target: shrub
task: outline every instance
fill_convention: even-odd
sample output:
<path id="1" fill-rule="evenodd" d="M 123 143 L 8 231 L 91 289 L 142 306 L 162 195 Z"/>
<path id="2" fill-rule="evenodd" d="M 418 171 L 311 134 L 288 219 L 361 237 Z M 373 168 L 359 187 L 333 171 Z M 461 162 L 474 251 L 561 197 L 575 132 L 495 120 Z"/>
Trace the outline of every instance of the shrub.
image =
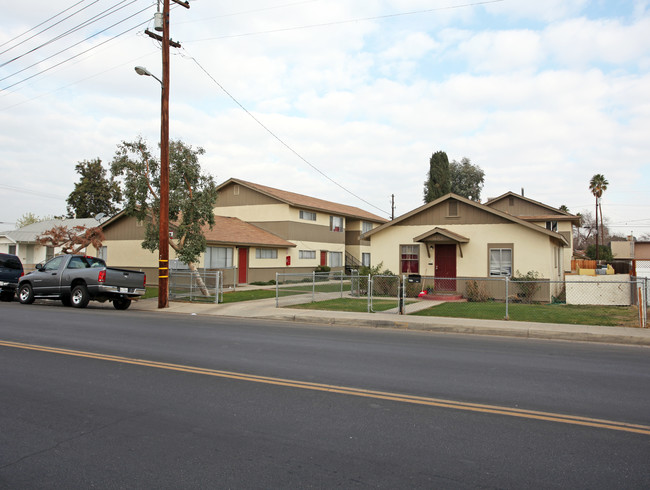
<path id="1" fill-rule="evenodd" d="M 536 271 L 528 271 L 524 276 L 517 270 L 515 274 L 511 277 L 511 281 L 517 283 L 517 288 L 515 291 L 517 298 L 523 303 L 532 303 L 535 293 L 540 289 L 541 285 L 539 284 L 540 274 Z"/>
<path id="2" fill-rule="evenodd" d="M 479 284 L 476 280 L 472 280 L 467 282 L 466 289 L 466 297 L 469 302 L 485 302 L 489 299 L 489 295 L 485 290 L 483 286 Z"/>

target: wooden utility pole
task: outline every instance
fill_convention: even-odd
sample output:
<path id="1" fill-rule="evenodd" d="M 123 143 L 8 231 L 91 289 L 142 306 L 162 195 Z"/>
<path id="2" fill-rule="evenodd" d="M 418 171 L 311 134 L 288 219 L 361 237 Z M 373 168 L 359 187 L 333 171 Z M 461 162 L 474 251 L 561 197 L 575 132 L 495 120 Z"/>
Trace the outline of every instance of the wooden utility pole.
<path id="1" fill-rule="evenodd" d="M 170 0 L 163 0 L 162 60 L 162 84 L 161 107 L 161 135 L 160 144 L 161 152 L 159 220 L 159 279 L 158 308 L 167 308 L 169 304 L 169 105 L 170 83 Z M 172 1 L 189 9 L 189 3 L 178 0 Z"/>

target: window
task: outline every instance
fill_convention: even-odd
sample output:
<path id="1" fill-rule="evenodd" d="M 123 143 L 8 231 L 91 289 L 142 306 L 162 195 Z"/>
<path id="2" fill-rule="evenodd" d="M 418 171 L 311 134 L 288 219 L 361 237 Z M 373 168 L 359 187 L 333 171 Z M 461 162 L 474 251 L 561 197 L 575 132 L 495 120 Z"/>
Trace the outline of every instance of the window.
<path id="1" fill-rule="evenodd" d="M 453 217 L 457 217 L 458 215 L 458 202 L 454 200 L 450 200 L 448 203 L 448 216 Z"/>
<path id="2" fill-rule="evenodd" d="M 316 221 L 316 213 L 310 211 L 300 210 L 299 215 L 300 219 L 314 221 Z"/>
<path id="3" fill-rule="evenodd" d="M 65 256 L 61 256 L 54 258 L 46 263 L 43 268 L 43 270 L 48 271 L 57 271 L 63 262 L 65 258 Z"/>
<path id="4" fill-rule="evenodd" d="M 233 193 L 236 197 L 237 196 L 240 194 L 240 189 L 239 185 L 234 185 L 233 188 Z"/>
<path id="5" fill-rule="evenodd" d="M 16 245 L 9 245 L 8 248 L 8 253 L 14 255 L 16 255 Z"/>
<path id="6" fill-rule="evenodd" d="M 204 258 L 205 268 L 231 268 L 233 265 L 233 249 L 230 247 L 207 247 Z"/>
<path id="7" fill-rule="evenodd" d="M 373 227 L 372 223 L 364 221 L 362 223 L 362 233 L 365 233 L 372 230 Z"/>
<path id="8" fill-rule="evenodd" d="M 300 250 L 299 253 L 299 259 L 315 259 L 316 257 L 316 251 L 312 250 Z"/>
<path id="9" fill-rule="evenodd" d="M 343 218 L 338 216 L 330 216 L 330 231 L 339 232 L 343 232 Z"/>
<path id="10" fill-rule="evenodd" d="M 546 224 L 546 229 L 552 231 L 557 232 L 558 230 L 558 226 L 557 221 L 547 221 Z"/>
<path id="11" fill-rule="evenodd" d="M 54 256 L 54 247 L 48 246 L 46 248 L 46 261 L 52 259 Z"/>
<path id="12" fill-rule="evenodd" d="M 329 252 L 329 266 L 332 267 L 340 267 L 343 265 L 342 262 L 342 252 Z"/>
<path id="13" fill-rule="evenodd" d="M 419 273 L 419 245 L 402 245 L 400 248 L 400 259 L 401 265 L 400 269 L 402 273 Z"/>
<path id="14" fill-rule="evenodd" d="M 489 257 L 490 265 L 489 263 L 490 276 L 512 276 L 512 249 L 504 248 L 491 248 L 489 251 Z"/>
<path id="15" fill-rule="evenodd" d="M 107 260 L 107 247 L 105 246 L 103 246 L 99 248 L 98 253 L 98 257 L 105 261 Z"/>
<path id="16" fill-rule="evenodd" d="M 267 249 L 257 248 L 256 251 L 256 258 L 259 259 L 277 259 L 278 255 L 278 253 L 277 249 Z"/>
<path id="17" fill-rule="evenodd" d="M 368 267 L 370 267 L 371 264 L 370 253 L 362 253 L 362 265 Z"/>

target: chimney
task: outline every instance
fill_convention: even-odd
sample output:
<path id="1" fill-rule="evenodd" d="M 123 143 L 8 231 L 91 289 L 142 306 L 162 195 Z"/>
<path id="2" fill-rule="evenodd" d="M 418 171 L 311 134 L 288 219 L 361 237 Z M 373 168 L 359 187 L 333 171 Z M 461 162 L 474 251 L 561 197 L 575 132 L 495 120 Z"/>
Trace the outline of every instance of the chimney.
<path id="1" fill-rule="evenodd" d="M 522 186 L 521 191 L 521 196 L 524 197 L 524 189 Z"/>

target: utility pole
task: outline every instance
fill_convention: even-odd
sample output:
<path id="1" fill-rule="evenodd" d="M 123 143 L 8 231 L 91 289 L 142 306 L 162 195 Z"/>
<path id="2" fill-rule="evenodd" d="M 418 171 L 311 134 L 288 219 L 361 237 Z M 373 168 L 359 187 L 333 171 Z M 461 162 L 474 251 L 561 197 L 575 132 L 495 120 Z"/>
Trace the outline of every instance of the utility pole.
<path id="1" fill-rule="evenodd" d="M 162 84 L 161 107 L 161 137 L 160 141 L 161 155 L 159 211 L 159 276 L 158 308 L 167 308 L 169 304 L 169 110 L 170 74 L 170 0 L 163 0 L 163 21 L 162 38 L 151 32 L 147 32 L 148 35 L 162 41 Z M 172 0 L 178 4 L 189 9 L 189 3 L 179 0 Z M 175 47 L 180 47 L 179 43 L 174 43 Z"/>

